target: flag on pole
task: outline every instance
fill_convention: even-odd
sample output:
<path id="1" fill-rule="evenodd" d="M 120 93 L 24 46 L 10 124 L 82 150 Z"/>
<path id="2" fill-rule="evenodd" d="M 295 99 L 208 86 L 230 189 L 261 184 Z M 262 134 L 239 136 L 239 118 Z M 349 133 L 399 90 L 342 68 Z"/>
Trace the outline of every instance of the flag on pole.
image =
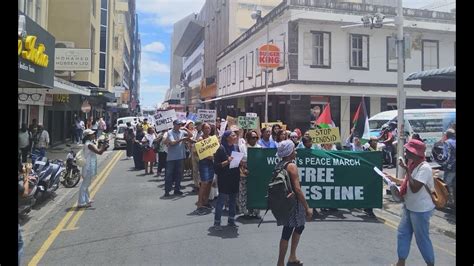
<path id="1" fill-rule="evenodd" d="M 360 138 L 362 143 L 366 143 L 370 139 L 369 130 L 369 125 L 367 112 L 365 107 L 364 98 L 362 98 L 361 102 L 354 116 L 353 121 L 354 135 L 356 135 Z"/>
<path id="2" fill-rule="evenodd" d="M 330 109 L 330 104 L 328 103 L 323 110 L 323 111 L 320 115 L 316 121 L 316 125 L 317 125 L 321 128 L 331 128 L 335 127 L 335 125 L 332 119 Z"/>

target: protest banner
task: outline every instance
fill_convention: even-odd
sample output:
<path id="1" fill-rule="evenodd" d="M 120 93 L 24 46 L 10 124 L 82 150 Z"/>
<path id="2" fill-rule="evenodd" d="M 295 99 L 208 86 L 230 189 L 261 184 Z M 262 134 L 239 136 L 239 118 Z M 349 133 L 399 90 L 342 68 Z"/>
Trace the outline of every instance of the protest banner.
<path id="1" fill-rule="evenodd" d="M 197 120 L 208 123 L 213 124 L 217 123 L 216 122 L 217 115 L 216 110 L 200 109 L 199 108 L 197 115 Z"/>
<path id="2" fill-rule="evenodd" d="M 186 112 L 176 112 L 177 119 L 181 120 L 185 120 L 187 119 L 186 114 Z"/>
<path id="3" fill-rule="evenodd" d="M 382 152 L 325 151 L 321 150 L 298 149 L 296 160 L 302 191 L 311 208 L 382 208 L 382 179 L 374 170 L 374 166 L 382 170 Z M 247 208 L 266 209 L 267 205 L 266 193 L 273 170 L 280 159 L 275 157 L 276 149 L 267 149 L 249 148 L 247 161 L 249 173 L 247 180 Z"/>
<path id="4" fill-rule="evenodd" d="M 190 120 L 194 121 L 193 122 L 197 121 L 197 114 L 193 113 L 188 113 L 187 119 Z"/>
<path id="5" fill-rule="evenodd" d="M 227 121 L 227 125 L 229 129 L 234 125 L 237 126 L 237 120 L 236 118 L 231 116 L 227 116 L 226 121 Z"/>
<path id="6" fill-rule="evenodd" d="M 308 131 L 310 136 L 312 139 L 312 143 L 315 144 L 329 144 L 340 143 L 341 141 L 338 127 L 334 127 L 336 128 L 313 129 Z"/>
<path id="7" fill-rule="evenodd" d="M 287 125 L 286 125 L 281 122 L 271 122 L 267 123 L 264 123 L 260 124 L 263 126 L 261 128 L 269 127 L 272 128 L 272 126 L 276 124 L 280 125 L 283 130 L 286 130 L 287 129 Z"/>
<path id="8" fill-rule="evenodd" d="M 172 110 L 162 111 L 157 111 L 157 112 L 154 117 L 155 117 L 155 129 L 158 131 L 166 130 L 173 127 L 173 121 L 177 119 L 176 113 L 174 109 L 170 109 Z"/>
<path id="9" fill-rule="evenodd" d="M 255 113 L 246 113 L 246 117 L 257 117 L 257 114 Z"/>
<path id="10" fill-rule="evenodd" d="M 258 117 L 250 117 L 238 116 L 238 124 L 239 128 L 244 129 L 258 129 L 259 119 Z"/>
<path id="11" fill-rule="evenodd" d="M 201 160 L 210 156 L 213 156 L 215 152 L 216 152 L 220 145 L 217 137 L 216 136 L 212 136 L 208 138 L 195 143 L 196 150 L 199 158 L 199 160 Z"/>

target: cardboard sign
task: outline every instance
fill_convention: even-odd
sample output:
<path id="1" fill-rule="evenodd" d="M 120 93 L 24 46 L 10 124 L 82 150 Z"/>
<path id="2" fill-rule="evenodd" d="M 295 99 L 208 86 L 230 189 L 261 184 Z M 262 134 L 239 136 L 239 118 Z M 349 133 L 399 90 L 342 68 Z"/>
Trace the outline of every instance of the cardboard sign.
<path id="1" fill-rule="evenodd" d="M 317 129 L 313 130 L 309 130 L 309 134 L 312 139 L 312 143 L 315 144 L 329 144 L 340 143 L 341 141 L 340 136 L 339 129 L 340 128 L 336 127 L 335 128 Z"/>
<path id="2" fill-rule="evenodd" d="M 229 128 L 234 125 L 237 126 L 237 119 L 231 116 L 227 116 L 226 120 L 227 122 L 227 124 Z"/>
<path id="3" fill-rule="evenodd" d="M 213 156 L 215 152 L 216 152 L 220 145 L 217 136 L 213 136 L 195 143 L 195 147 L 199 158 L 199 160 L 201 160 L 210 156 Z"/>
<path id="4" fill-rule="evenodd" d="M 257 117 L 257 114 L 255 113 L 246 113 L 246 117 Z"/>
<path id="5" fill-rule="evenodd" d="M 269 127 L 272 128 L 272 126 L 276 124 L 280 125 L 283 130 L 286 130 L 287 129 L 287 125 L 285 125 L 281 122 L 270 122 L 268 123 L 264 123 L 260 124 L 262 125 L 262 129 L 263 128 Z"/>
<path id="6" fill-rule="evenodd" d="M 259 119 L 258 117 L 249 117 L 239 116 L 238 119 L 238 124 L 239 128 L 244 129 L 258 129 Z"/>
<path id="7" fill-rule="evenodd" d="M 174 109 L 170 109 L 172 110 L 162 111 L 157 111 L 156 115 L 154 116 L 155 118 L 155 129 L 158 131 L 166 130 L 173 127 L 173 121 L 177 119 L 176 113 Z"/>
<path id="8" fill-rule="evenodd" d="M 215 124 L 216 122 L 217 114 L 216 110 L 199 109 L 197 115 L 197 119 L 200 121 L 212 124 Z"/>
<path id="9" fill-rule="evenodd" d="M 186 112 L 176 112 L 177 119 L 181 120 L 185 120 L 187 119 L 186 116 Z"/>
<path id="10" fill-rule="evenodd" d="M 221 122 L 221 125 L 219 135 L 221 137 L 225 131 L 227 126 L 227 122 L 228 123 L 226 120 L 225 122 Z"/>

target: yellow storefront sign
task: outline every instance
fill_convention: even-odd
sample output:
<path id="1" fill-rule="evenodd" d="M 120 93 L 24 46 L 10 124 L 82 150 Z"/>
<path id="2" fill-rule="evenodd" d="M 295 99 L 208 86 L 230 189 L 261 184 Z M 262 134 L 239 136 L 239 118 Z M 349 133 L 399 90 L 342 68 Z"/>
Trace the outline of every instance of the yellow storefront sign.
<path id="1" fill-rule="evenodd" d="M 48 67 L 49 59 L 48 55 L 44 54 L 45 50 L 44 44 L 39 43 L 37 48 L 36 44 L 37 36 L 28 35 L 25 39 L 24 44 L 22 39 L 18 39 L 18 55 L 36 65 L 43 67 Z"/>
<path id="2" fill-rule="evenodd" d="M 206 139 L 200 141 L 195 144 L 196 149 L 199 159 L 200 160 L 201 160 L 210 156 L 213 156 L 214 154 L 218 149 L 220 145 L 217 136 L 213 136 Z"/>
<path id="3" fill-rule="evenodd" d="M 338 126 L 333 128 L 317 129 L 313 130 L 309 130 L 309 134 L 312 139 L 312 143 L 315 144 L 332 144 L 341 142 L 339 130 Z"/>

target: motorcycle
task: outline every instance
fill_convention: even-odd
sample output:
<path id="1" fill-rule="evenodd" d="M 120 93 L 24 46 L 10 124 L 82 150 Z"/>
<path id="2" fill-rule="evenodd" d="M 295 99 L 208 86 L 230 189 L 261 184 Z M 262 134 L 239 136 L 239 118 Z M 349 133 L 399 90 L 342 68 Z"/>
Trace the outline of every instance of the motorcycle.
<path id="1" fill-rule="evenodd" d="M 42 157 L 34 162 L 33 169 L 38 176 L 39 181 L 38 182 L 38 188 L 35 197 L 37 201 L 51 195 L 59 188 L 59 184 L 61 177 L 61 175 L 64 169 L 60 161 L 56 160 L 55 163 L 50 162 L 46 157 Z"/>
<path id="2" fill-rule="evenodd" d="M 64 174 L 61 182 L 65 187 L 70 188 L 75 187 L 78 183 L 80 180 L 81 174 L 78 166 L 76 163 L 76 159 L 75 161 L 76 156 L 75 152 L 72 150 L 67 154 L 66 161 L 66 166 Z"/>

